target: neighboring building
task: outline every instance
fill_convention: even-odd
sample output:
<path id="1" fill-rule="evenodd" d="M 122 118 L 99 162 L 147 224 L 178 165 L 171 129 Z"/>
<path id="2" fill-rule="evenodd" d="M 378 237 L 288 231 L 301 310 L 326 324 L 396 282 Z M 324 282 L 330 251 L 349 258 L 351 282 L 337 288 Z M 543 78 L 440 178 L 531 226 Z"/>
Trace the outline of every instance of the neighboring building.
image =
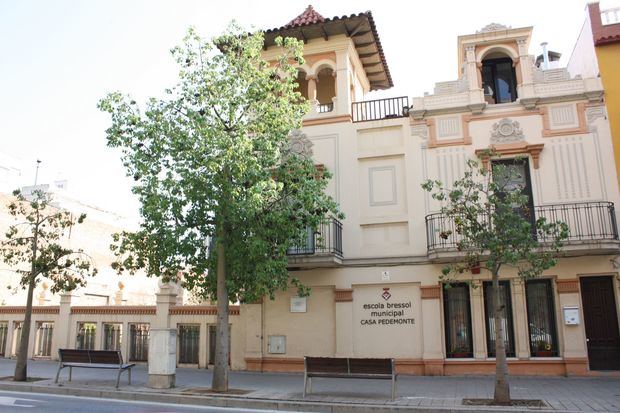
<path id="1" fill-rule="evenodd" d="M 614 151 L 617 169 L 620 167 L 620 7 L 601 10 L 598 2 L 588 4 L 586 10 L 586 19 L 567 67 L 571 76 L 594 77 L 600 77 L 602 81 L 605 92 L 604 100 L 606 104 L 608 116 L 614 144 Z M 618 174 L 620 178 L 620 168 Z"/>
<path id="2" fill-rule="evenodd" d="M 297 145 L 311 149 L 316 163 L 334 174 L 327 190 L 338 201 L 346 217 L 342 222 L 332 218 L 308 238 L 307 244 L 290 249 L 289 269 L 312 289 L 309 298 L 297 297 L 295 289 L 280 293 L 272 300 L 231 307 L 231 368 L 268 371 L 302 371 L 304 356 L 393 357 L 400 373 L 432 375 L 491 373 L 494 369 L 494 322 L 488 311 L 488 274 L 465 274 L 475 288 L 462 284 L 445 291 L 438 281 L 444 262 L 460 258 L 453 238 L 438 235 L 450 222 L 439 214 L 439 206 L 420 186 L 425 179 L 438 179 L 449 183 L 463 175 L 466 160 L 483 154 L 492 145 L 503 160 L 520 169 L 536 215 L 562 219 L 570 226 L 570 236 L 559 263 L 540 278 L 524 283 L 508 268 L 501 275 L 505 313 L 503 321 L 511 374 L 594 375 L 599 370 L 620 370 L 620 337 L 618 333 L 620 244 L 615 206 L 620 201 L 612 143 L 601 80 L 595 76 L 572 77 L 565 68 L 538 68 L 529 52 L 532 27 L 512 29 L 495 23 L 458 38 L 459 80 L 436 83 L 433 95 L 366 100 L 369 92 L 394 86 L 371 12 L 340 17 L 324 18 L 311 7 L 285 26 L 265 31 L 265 59 L 272 60 L 279 54 L 273 42 L 277 35 L 294 36 L 304 40 L 305 63 L 299 70 L 300 91 L 310 100 L 312 111 L 304 118 L 302 133 L 293 135 Z M 35 313 L 33 343 L 45 342 L 42 325 L 63 319 L 63 331 L 55 336 L 55 345 L 88 348 L 122 348 L 130 360 L 143 360 L 150 323 L 175 327 L 178 332 L 178 363 L 205 366 L 214 360 L 216 308 L 212 306 L 171 306 L 172 295 L 158 294 L 157 306 L 70 307 L 68 300 L 47 313 Z M 23 309 L 0 309 L 0 347 L 2 351 L 2 321 L 11 335 Z M 130 332 L 129 340 L 115 340 L 109 325 Z M 15 338 L 4 339 L 15 348 Z M 515 162 L 517 154 L 527 160 Z M 37 343 L 30 354 L 37 355 Z M 490 164 L 497 159 L 481 159 Z"/>
<path id="3" fill-rule="evenodd" d="M 92 257 L 98 272 L 97 276 L 87 278 L 87 285 L 75 291 L 74 303 L 84 305 L 107 305 L 120 304 L 141 305 L 154 303 L 157 286 L 157 280 L 147 278 L 143 275 L 129 276 L 118 276 L 111 267 L 114 257 L 109 247 L 112 241 L 112 234 L 128 228 L 130 224 L 122 217 L 111 212 L 86 204 L 67 191 L 67 181 L 59 181 L 52 184 L 22 187 L 22 192 L 27 198 L 36 188 L 53 194 L 53 205 L 77 214 L 86 213 L 87 217 L 83 224 L 77 225 L 67 232 L 64 242 L 76 248 L 81 248 Z M 19 276 L 3 263 L 0 263 L 2 274 L 0 278 L 0 305 L 24 305 L 26 298 L 26 291 L 19 287 Z M 50 283 L 42 281 L 35 291 L 35 305 L 58 305 L 61 296 L 50 292 Z M 0 234 L 4 234 L 10 225 L 17 221 L 8 213 L 7 206 L 13 198 L 10 194 L 0 192 Z"/>

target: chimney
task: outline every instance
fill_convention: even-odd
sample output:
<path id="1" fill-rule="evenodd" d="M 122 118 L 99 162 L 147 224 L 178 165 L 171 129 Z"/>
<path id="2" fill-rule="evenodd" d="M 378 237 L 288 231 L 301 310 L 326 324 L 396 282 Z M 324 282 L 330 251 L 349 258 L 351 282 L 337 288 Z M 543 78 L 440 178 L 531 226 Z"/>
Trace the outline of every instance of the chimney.
<path id="1" fill-rule="evenodd" d="M 548 42 L 542 42 L 541 44 L 543 51 L 543 63 L 544 61 L 543 68 L 544 70 L 548 70 L 549 68 L 549 57 L 547 47 Z"/>

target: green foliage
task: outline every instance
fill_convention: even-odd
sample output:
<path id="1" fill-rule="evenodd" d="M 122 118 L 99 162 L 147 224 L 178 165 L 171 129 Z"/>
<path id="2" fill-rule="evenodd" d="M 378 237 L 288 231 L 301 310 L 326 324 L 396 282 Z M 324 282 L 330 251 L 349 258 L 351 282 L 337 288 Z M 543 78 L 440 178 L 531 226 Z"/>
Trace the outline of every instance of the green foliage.
<path id="1" fill-rule="evenodd" d="M 447 265 L 443 268 L 441 278 L 446 283 L 475 267 L 485 268 L 495 275 L 503 265 L 515 267 L 519 276 L 525 279 L 536 277 L 556 264 L 556 259 L 564 242 L 568 236 L 568 226 L 562 221 L 549 222 L 543 217 L 535 218 L 528 202 L 528 197 L 522 193 L 522 187 L 514 184 L 520 180 L 514 169 L 502 164 L 495 164 L 492 171 L 483 167 L 475 160 L 469 160 L 463 177 L 447 187 L 440 181 L 428 180 L 422 184 L 423 189 L 431 193 L 433 198 L 442 203 L 441 212 L 447 221 L 454 222 L 453 230 L 446 230 L 438 235 L 445 239 L 455 239 L 458 251 L 464 254 L 463 261 Z M 545 240 L 544 244 L 537 240 Z"/>
<path id="2" fill-rule="evenodd" d="M 80 249 L 73 249 L 63 246 L 62 237 L 75 225 L 82 223 L 86 217 L 85 213 L 77 217 L 67 211 L 61 210 L 50 205 L 52 200 L 51 195 L 37 189 L 32 195 L 32 199 L 28 200 L 20 191 L 14 191 L 14 200 L 7 206 L 10 215 L 20 222 L 10 226 L 5 234 L 5 238 L 0 244 L 0 258 L 21 276 L 20 282 L 21 288 L 26 288 L 32 283 L 37 284 L 42 277 L 51 281 L 51 292 L 68 292 L 86 284 L 85 276 L 94 275 L 98 272 L 93 266 L 91 258 Z"/>
<path id="3" fill-rule="evenodd" d="M 340 216 L 335 202 L 324 192 L 331 176 L 327 171 L 319 175 L 310 157 L 292 151 L 289 144 L 289 132 L 301 126 L 301 118 L 309 107 L 295 88 L 296 70 L 294 63 L 303 63 L 301 43 L 293 38 L 277 39 L 282 51 L 276 62 L 266 62 L 262 57 L 263 33 L 249 34 L 232 25 L 226 33 L 209 43 L 190 30 L 182 46 L 172 49 L 172 55 L 180 66 L 179 83 L 160 99 L 151 98 L 142 111 L 134 100 L 117 93 L 110 94 L 98 104 L 100 109 L 111 114 L 112 125 L 107 131 L 108 146 L 122 149 L 122 159 L 128 175 L 135 179 L 133 191 L 140 199 L 142 222 L 138 232 L 117 234 L 111 247 L 119 259 L 113 267 L 119 272 L 144 269 L 149 276 L 161 277 L 166 281 L 179 281 L 196 296 L 216 298 L 216 256 L 213 252 L 217 243 L 224 244 L 228 291 L 231 301 L 252 301 L 287 287 L 291 282 L 306 292 L 296 279 L 289 279 L 286 254 L 288 247 L 304 238 L 308 227 L 315 228 L 330 214 Z"/>

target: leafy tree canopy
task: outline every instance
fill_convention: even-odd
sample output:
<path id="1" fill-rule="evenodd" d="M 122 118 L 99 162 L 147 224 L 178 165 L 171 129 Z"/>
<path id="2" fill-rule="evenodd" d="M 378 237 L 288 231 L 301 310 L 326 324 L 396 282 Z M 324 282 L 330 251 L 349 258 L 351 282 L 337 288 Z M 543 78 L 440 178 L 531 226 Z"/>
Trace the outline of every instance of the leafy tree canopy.
<path id="1" fill-rule="evenodd" d="M 248 34 L 233 24 L 226 33 L 212 41 L 205 41 L 190 29 L 182 46 L 172 49 L 172 54 L 180 68 L 178 85 L 166 91 L 164 98 L 151 98 L 143 110 L 130 98 L 115 92 L 99 102 L 99 108 L 112 116 L 112 125 L 107 131 L 108 146 L 122 149 L 122 159 L 128 174 L 136 180 L 133 190 L 141 202 L 142 223 L 139 232 L 118 234 L 112 247 L 119 259 L 115 267 L 119 272 L 145 268 L 148 275 L 161 277 L 165 280 L 181 281 L 184 287 L 203 297 L 216 297 L 216 254 L 210 254 L 218 243 L 224 247 L 226 267 L 226 286 L 231 301 L 252 301 L 287 287 L 291 281 L 306 293 L 299 281 L 288 277 L 286 251 L 293 243 L 303 241 L 307 228 L 315 228 L 327 215 L 339 215 L 336 202 L 324 192 L 331 175 L 328 171 L 318 172 L 309 155 L 295 152 L 290 145 L 290 132 L 301 127 L 301 118 L 309 107 L 296 88 L 296 64 L 303 64 L 302 43 L 290 38 L 276 40 L 282 54 L 274 61 L 268 62 L 262 58 L 263 33 Z"/>

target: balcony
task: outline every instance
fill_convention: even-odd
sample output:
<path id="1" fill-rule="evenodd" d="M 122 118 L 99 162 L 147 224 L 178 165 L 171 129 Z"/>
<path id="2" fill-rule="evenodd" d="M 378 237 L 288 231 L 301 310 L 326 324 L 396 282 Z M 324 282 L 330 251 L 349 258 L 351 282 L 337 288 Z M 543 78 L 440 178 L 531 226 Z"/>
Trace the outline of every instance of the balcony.
<path id="1" fill-rule="evenodd" d="M 562 221 L 568 225 L 569 229 L 568 239 L 564 243 L 563 251 L 566 256 L 613 254 L 620 253 L 620 246 L 614 206 L 613 202 L 585 202 L 576 203 L 536 206 L 534 208 L 536 218 L 544 217 L 550 222 Z M 464 254 L 457 247 L 461 236 L 456 233 L 455 223 L 440 213 L 426 215 L 427 252 L 430 259 L 438 262 L 456 260 Z M 549 240 L 539 239 L 542 244 Z"/>
<path id="2" fill-rule="evenodd" d="M 289 268 L 314 267 L 325 267 L 336 266 L 342 264 L 342 223 L 333 217 L 322 222 L 316 230 L 308 229 L 307 235 L 303 243 L 292 247 L 288 249 L 287 253 L 289 260 Z"/>
<path id="3" fill-rule="evenodd" d="M 409 114 L 409 100 L 407 96 L 383 99 L 358 102 L 353 102 L 351 106 L 352 120 L 354 122 L 360 122 L 407 117 Z"/>

